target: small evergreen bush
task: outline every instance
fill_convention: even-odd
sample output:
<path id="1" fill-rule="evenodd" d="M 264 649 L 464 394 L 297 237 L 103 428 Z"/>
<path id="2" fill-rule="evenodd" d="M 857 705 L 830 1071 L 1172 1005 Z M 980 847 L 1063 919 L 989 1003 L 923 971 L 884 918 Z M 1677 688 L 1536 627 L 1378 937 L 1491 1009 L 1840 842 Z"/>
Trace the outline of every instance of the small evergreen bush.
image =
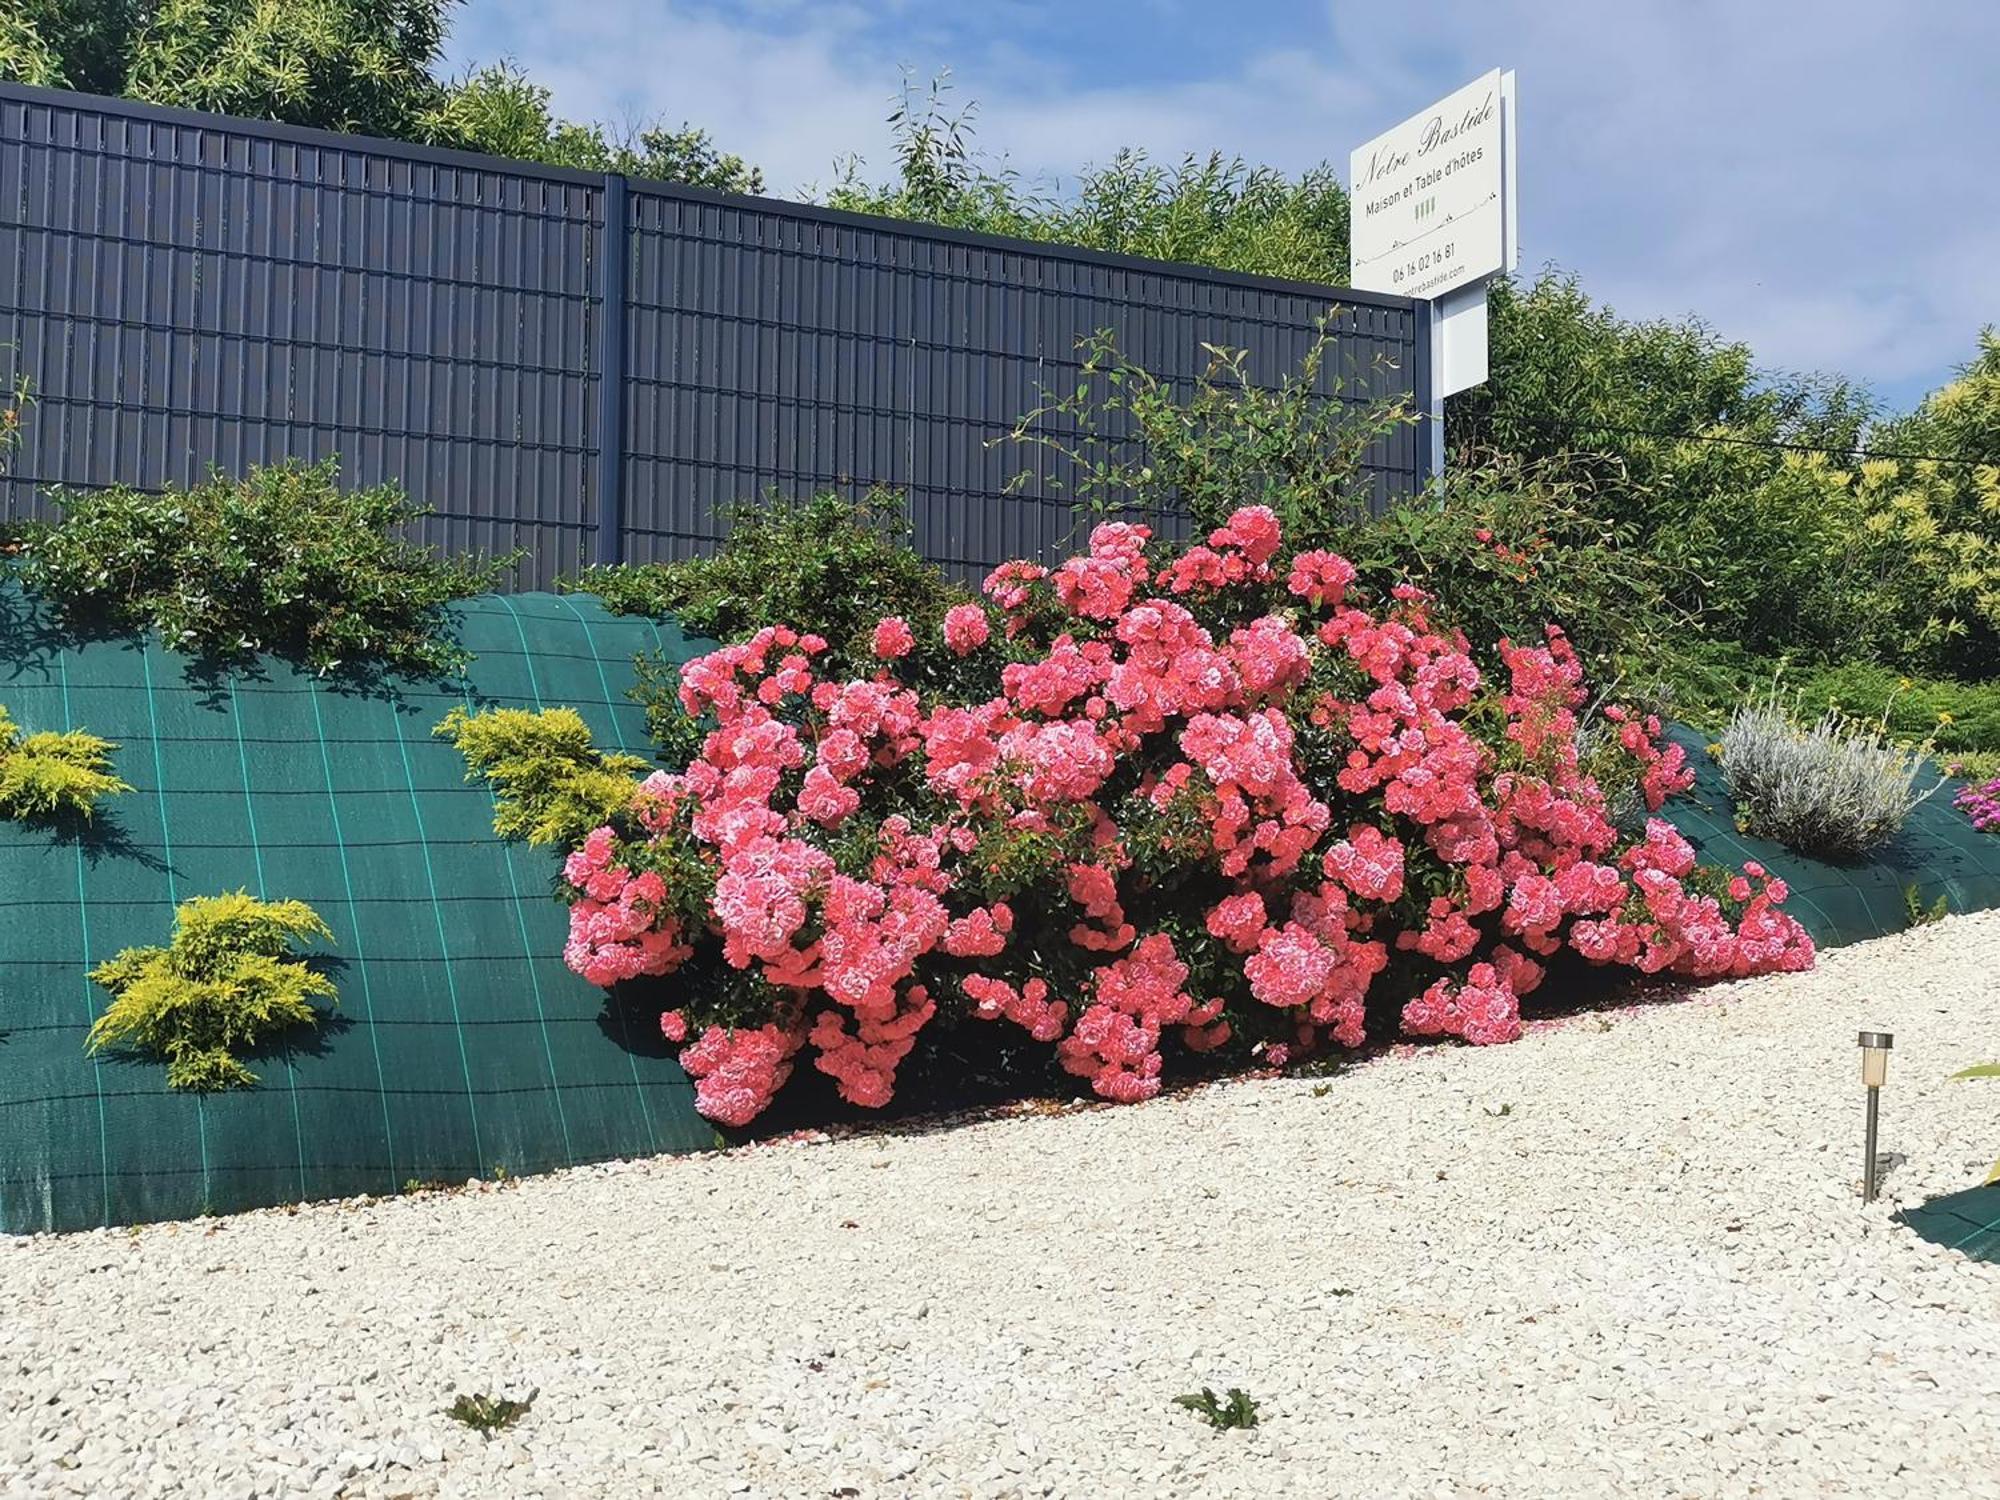
<path id="1" fill-rule="evenodd" d="M 799 505 L 777 500 L 733 510 L 731 533 L 714 555 L 664 563 L 591 567 L 561 588 L 595 594 L 615 614 L 675 615 L 687 631 L 727 642 L 742 639 L 771 624 L 816 631 L 828 640 L 839 662 L 852 665 L 871 661 L 872 631 L 883 615 L 900 615 L 923 637 L 934 636 L 946 609 L 968 597 L 909 545 L 901 498 L 878 488 L 856 502 L 829 492 Z"/>
<path id="2" fill-rule="evenodd" d="M 132 948 L 97 966 L 90 976 L 114 995 L 111 1005 L 89 1030 L 89 1048 L 126 1047 L 152 1054 L 166 1061 L 168 1088 L 203 1092 L 253 1086 L 258 1080 L 239 1057 L 293 1027 L 318 1024 L 321 1014 L 312 1001 L 336 998 L 333 983 L 291 954 L 292 942 L 312 938 L 331 939 L 331 932 L 310 906 L 298 901 L 265 902 L 240 891 L 182 902 L 178 909 L 169 947 Z"/>
<path id="3" fill-rule="evenodd" d="M 89 819 L 99 798 L 131 791 L 128 785 L 111 773 L 110 753 L 116 745 L 82 731 L 23 733 L 10 717 L 4 706 L 0 706 L 0 819 L 23 821 L 71 815 Z"/>
<path id="4" fill-rule="evenodd" d="M 1942 781 L 1920 790 L 1929 744 L 1906 748 L 1890 741 L 1881 721 L 1870 724 L 1830 709 L 1811 725 L 1802 725 L 1776 687 L 1765 698 L 1740 704 L 1720 740 L 1719 757 L 1734 799 L 1740 827 L 1804 854 L 1836 859 L 1860 856 L 1890 840 L 1916 806 L 1935 792 Z"/>
<path id="5" fill-rule="evenodd" d="M 614 614 L 674 615 L 688 632 L 734 643 L 774 625 L 815 632 L 830 642 L 828 661 L 859 675 L 873 664 L 873 632 L 884 615 L 901 617 L 913 630 L 919 656 L 943 656 L 941 630 L 945 611 L 970 599 L 909 545 L 901 500 L 894 492 L 876 488 L 857 502 L 829 492 L 799 505 L 774 500 L 733 510 L 733 531 L 714 555 L 666 563 L 591 567 L 559 588 L 595 594 Z M 649 730 L 664 759 L 682 765 L 699 749 L 701 730 L 680 708 L 678 667 L 659 652 L 641 652 L 635 660 L 637 680 L 629 695 L 646 709 Z"/>
<path id="6" fill-rule="evenodd" d="M 51 497 L 65 515 L 60 524 L 31 527 L 24 536 L 21 576 L 70 622 L 154 628 L 176 649 L 225 661 L 264 651 L 294 656 L 321 672 L 360 662 L 422 673 L 445 674 L 462 666 L 467 654 L 438 635 L 441 605 L 491 588 L 513 560 L 445 557 L 402 538 L 400 529 L 426 514 L 393 485 L 340 490 L 335 460 L 320 463 L 254 467 L 240 480 L 216 472 L 191 490 L 152 494 L 121 486 L 95 492 L 56 491 Z"/>
<path id="7" fill-rule="evenodd" d="M 499 709 L 473 714 L 462 708 L 453 709 L 433 732 L 451 741 L 468 762 L 467 780 L 486 780 L 494 790 L 496 834 L 508 839 L 524 839 L 532 845 L 574 846 L 591 830 L 629 808 L 636 788 L 635 776 L 647 768 L 646 761 L 630 755 L 600 752 L 592 744 L 589 728 L 573 708 L 559 707 L 535 711 Z"/>

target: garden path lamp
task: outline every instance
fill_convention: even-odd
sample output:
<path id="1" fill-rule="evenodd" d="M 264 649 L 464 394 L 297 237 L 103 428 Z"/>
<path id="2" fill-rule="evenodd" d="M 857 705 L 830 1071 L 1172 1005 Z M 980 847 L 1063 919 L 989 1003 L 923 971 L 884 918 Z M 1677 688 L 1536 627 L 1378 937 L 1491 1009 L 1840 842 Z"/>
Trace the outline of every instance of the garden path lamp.
<path id="1" fill-rule="evenodd" d="M 1879 1092 L 1886 1080 L 1889 1053 L 1893 1045 L 1893 1036 L 1888 1032 L 1864 1031 L 1859 1034 L 1859 1044 L 1862 1049 L 1862 1077 L 1866 1092 L 1865 1158 L 1863 1194 L 1864 1203 L 1873 1202 L 1877 1193 L 1877 1139 Z"/>

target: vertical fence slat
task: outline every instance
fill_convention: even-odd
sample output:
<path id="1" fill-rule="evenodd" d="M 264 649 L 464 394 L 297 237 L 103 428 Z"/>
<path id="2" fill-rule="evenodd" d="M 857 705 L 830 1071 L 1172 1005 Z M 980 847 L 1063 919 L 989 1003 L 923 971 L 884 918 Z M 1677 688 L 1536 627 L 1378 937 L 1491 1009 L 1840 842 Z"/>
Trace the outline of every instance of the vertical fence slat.
<path id="1" fill-rule="evenodd" d="M 598 276 L 598 356 L 596 362 L 598 429 L 595 474 L 595 562 L 608 566 L 624 560 L 624 478 L 626 379 L 627 288 L 630 254 L 627 184 L 623 174 L 606 173 L 601 197 L 602 239 L 597 248 Z"/>

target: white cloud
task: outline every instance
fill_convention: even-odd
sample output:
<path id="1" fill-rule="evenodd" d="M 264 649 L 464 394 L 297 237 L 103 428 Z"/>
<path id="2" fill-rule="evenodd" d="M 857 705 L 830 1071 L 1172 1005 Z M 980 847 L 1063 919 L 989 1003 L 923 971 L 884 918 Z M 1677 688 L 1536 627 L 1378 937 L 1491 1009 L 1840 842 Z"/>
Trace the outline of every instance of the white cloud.
<path id="1" fill-rule="evenodd" d="M 1912 8 L 1805 0 L 1607 5 L 1574 0 L 1429 5 L 1416 28 L 1407 9 L 1330 0 L 1318 11 L 1240 6 L 1244 36 L 1205 65 L 1175 0 L 1126 7 L 1119 47 L 1061 45 L 1069 13 L 1019 0 L 991 0 L 977 10 L 905 0 L 820 5 L 770 0 L 720 10 L 679 0 L 609 0 L 563 8 L 538 0 L 478 0 L 464 13 L 454 45 L 460 60 L 513 53 L 576 115 L 689 118 L 764 167 L 776 192 L 829 181 L 835 156 L 860 151 L 878 176 L 889 167 L 885 107 L 904 63 L 923 75 L 949 62 L 964 96 L 979 100 L 977 142 L 1030 175 L 1064 177 L 1130 143 L 1164 156 L 1219 148 L 1296 171 L 1328 157 L 1344 167 L 1347 148 L 1493 64 L 1520 71 L 1524 258 L 1573 267 L 1592 291 L 1632 315 L 1700 314 L 1776 368 L 1836 368 L 1905 402 L 1970 353 L 1976 327 L 2000 319 L 2000 194 L 1986 156 L 2000 133 L 2000 97 L 1988 75 L 2000 48 L 2000 5 L 1953 0 Z"/>
<path id="2" fill-rule="evenodd" d="M 888 142 L 885 99 L 897 82 L 895 59 L 861 52 L 869 17 L 848 7 L 828 5 L 801 12 L 788 5 L 742 6 L 739 19 L 725 20 L 687 6 L 635 0 L 596 0 L 592 3 L 558 7 L 543 0 L 485 0 L 465 13 L 452 40 L 456 65 L 511 55 L 553 93 L 557 110 L 576 118 L 688 121 L 711 131 L 720 145 L 763 166 L 773 191 L 788 195 L 806 183 L 830 181 L 835 157 L 858 151 L 879 155 Z"/>

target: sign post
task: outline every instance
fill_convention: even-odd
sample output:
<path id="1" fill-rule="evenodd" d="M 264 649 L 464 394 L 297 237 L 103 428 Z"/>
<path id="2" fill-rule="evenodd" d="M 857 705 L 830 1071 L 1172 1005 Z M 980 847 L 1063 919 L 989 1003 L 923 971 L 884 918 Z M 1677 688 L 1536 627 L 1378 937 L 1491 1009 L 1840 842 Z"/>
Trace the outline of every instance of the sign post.
<path id="1" fill-rule="evenodd" d="M 1427 430 L 1424 435 L 1432 478 L 1443 472 L 1444 397 L 1484 382 L 1488 376 L 1486 283 L 1518 265 L 1515 128 L 1515 78 L 1512 71 L 1494 70 L 1353 151 L 1350 162 L 1352 286 L 1431 302 Z"/>

